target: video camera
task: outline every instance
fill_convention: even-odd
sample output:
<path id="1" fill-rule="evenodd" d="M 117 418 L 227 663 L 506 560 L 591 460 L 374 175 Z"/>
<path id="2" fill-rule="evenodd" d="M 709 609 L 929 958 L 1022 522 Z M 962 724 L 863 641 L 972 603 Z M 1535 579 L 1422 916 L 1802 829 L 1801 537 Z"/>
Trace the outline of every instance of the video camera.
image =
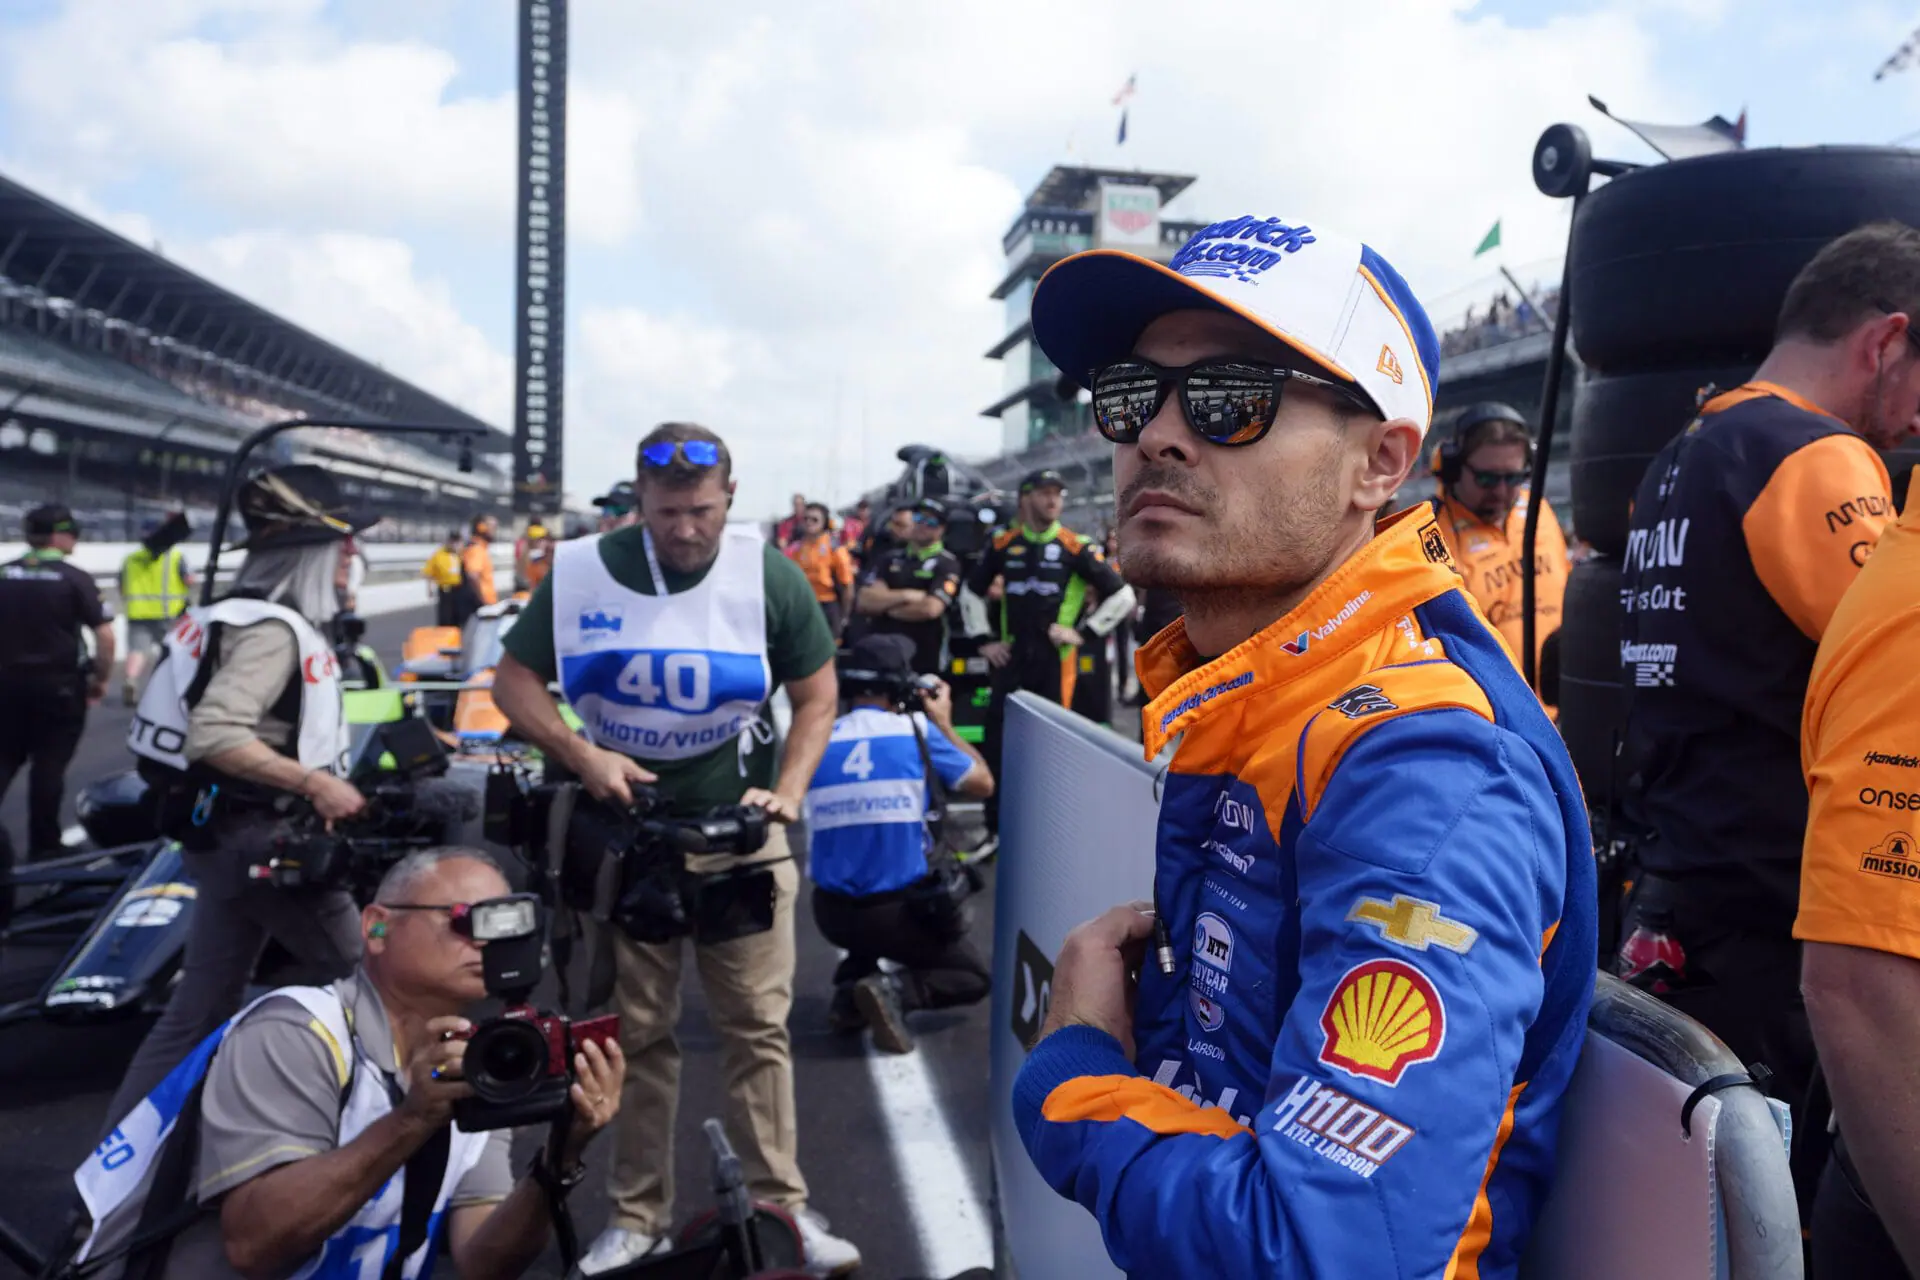
<path id="1" fill-rule="evenodd" d="M 463 785 L 442 777 L 448 770 L 447 754 L 424 721 L 410 717 L 377 726 L 357 744 L 349 774 L 367 795 L 368 805 L 359 816 L 330 830 L 311 809 L 299 814 L 270 842 L 267 858 L 248 866 L 248 878 L 288 889 L 351 886 L 369 895 L 386 868 L 414 849 L 457 842 L 460 827 L 479 812 L 479 798 Z"/>
<path id="2" fill-rule="evenodd" d="M 836 673 L 844 693 L 885 696 L 900 712 L 916 712 L 924 709 L 926 698 L 937 692 L 942 685 L 938 677 L 909 671 L 897 672 L 877 669 L 867 665 L 856 650 L 842 650 L 836 657 Z"/>
<path id="3" fill-rule="evenodd" d="M 452 928 L 482 944 L 483 972 L 488 994 L 507 1002 L 507 1009 L 459 1036 L 467 1041 L 462 1073 L 474 1093 L 454 1103 L 454 1118 L 464 1131 L 474 1132 L 554 1121 L 567 1113 L 574 1076 L 573 1059 L 586 1042 L 605 1045 L 617 1039 L 620 1024 L 616 1014 L 575 1022 L 561 1014 L 537 1010 L 528 1001 L 541 973 L 546 932 L 543 908 L 536 895 L 522 892 L 453 908 Z"/>
<path id="4" fill-rule="evenodd" d="M 750 806 L 721 806 L 696 815 L 666 815 L 660 796 L 651 788 L 634 787 L 635 805 L 623 812 L 588 800 L 573 780 L 529 784 L 523 770 L 505 765 L 488 776 L 485 838 L 525 852 L 531 863 L 542 868 L 565 905 L 616 925 L 636 941 L 658 944 L 689 936 L 706 945 L 763 932 L 772 927 L 775 887 L 772 870 L 765 864 L 712 871 L 691 871 L 687 856 L 742 856 L 758 852 L 767 843 L 770 820 L 765 810 Z"/>

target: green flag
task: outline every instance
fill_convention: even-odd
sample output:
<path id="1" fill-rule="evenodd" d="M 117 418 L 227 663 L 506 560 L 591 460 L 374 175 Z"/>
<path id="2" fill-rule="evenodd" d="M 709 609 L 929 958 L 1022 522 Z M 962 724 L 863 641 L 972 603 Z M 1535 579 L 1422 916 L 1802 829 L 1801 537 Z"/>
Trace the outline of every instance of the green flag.
<path id="1" fill-rule="evenodd" d="M 1497 220 L 1486 234 L 1474 254 L 1476 258 L 1500 246 L 1501 242 L 1501 222 Z"/>

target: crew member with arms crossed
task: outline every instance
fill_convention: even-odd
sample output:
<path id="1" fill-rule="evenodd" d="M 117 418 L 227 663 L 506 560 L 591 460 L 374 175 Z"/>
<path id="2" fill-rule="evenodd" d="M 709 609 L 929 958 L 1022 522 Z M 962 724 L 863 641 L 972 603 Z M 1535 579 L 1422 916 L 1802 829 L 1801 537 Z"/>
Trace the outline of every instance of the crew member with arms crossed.
<path id="1" fill-rule="evenodd" d="M 1595 968 L 1595 872 L 1584 804 L 1564 747 L 1500 641 L 1462 591 L 1431 509 L 1421 504 L 1377 525 L 1376 514 L 1418 461 L 1440 355 L 1430 322 L 1402 279 L 1375 250 L 1323 226 L 1245 216 L 1203 228 L 1165 266 L 1114 250 L 1074 255 L 1044 276 L 1032 301 L 1035 339 L 1052 360 L 1091 387 L 1095 425 L 1113 442 L 1122 571 L 1135 584 L 1178 592 L 1185 616 L 1140 652 L 1147 758 L 1178 738 L 1160 804 L 1154 904 L 1120 906 L 1070 932 L 1057 960 L 1048 1016 L 1014 1086 L 1015 1121 L 1042 1176 L 1095 1213 L 1114 1262 L 1133 1277 L 1513 1277 L 1553 1175 L 1558 1115 L 1583 1039 Z"/>
<path id="2" fill-rule="evenodd" d="M 982 645 L 980 651 L 992 668 L 992 693 L 985 722 L 984 754 L 998 779 L 1006 702 L 1015 691 L 1028 690 L 1063 706 L 1071 706 L 1084 630 L 1103 638 L 1131 616 L 1135 604 L 1132 588 L 1107 564 L 1098 544 L 1064 527 L 1059 521 L 1065 498 L 1065 482 L 1056 470 L 1040 469 L 1020 481 L 1016 522 L 995 534 L 968 586 L 984 600 L 999 580 L 1000 638 Z M 985 805 L 989 836 L 998 838 L 998 802 L 995 796 Z M 1091 615 L 1083 618 L 1089 584 L 1098 590 L 1103 602 Z"/>
<path id="3" fill-rule="evenodd" d="M 358 923 L 365 939 L 365 961 L 352 975 L 323 988 L 293 987 L 271 991 L 223 1026 L 146 1098 L 137 1099 L 75 1177 L 96 1226 L 83 1256 L 111 1260 L 162 1216 L 142 1211 L 198 1205 L 179 1232 L 120 1262 L 153 1264 L 161 1280 L 259 1280 L 263 1277 L 417 1277 L 427 1274 L 443 1226 L 460 1280 L 507 1280 L 524 1274 L 545 1247 L 551 1225 L 544 1179 L 561 1195 L 581 1179 L 583 1149 L 616 1112 L 622 1059 L 616 1046 L 585 1042 L 573 1059 L 572 1116 L 563 1147 L 516 1182 L 510 1166 L 512 1129 L 465 1133 L 452 1120 L 453 1103 L 473 1094 L 462 1073 L 469 1009 L 486 996 L 480 944 L 460 930 L 461 912 L 512 892 L 497 866 L 480 850 L 447 847 L 415 852 L 389 870 Z M 167 1151 L 187 1137 L 179 1127 L 191 1124 L 198 1157 L 187 1185 L 163 1189 Z M 410 1211 L 409 1179 L 436 1176 L 437 1188 Z"/>
<path id="4" fill-rule="evenodd" d="M 1860 228 L 1824 247 L 1792 283 L 1782 306 L 1774 348 L 1749 383 L 1706 400 L 1694 422 L 1652 459 L 1636 496 L 1623 575 L 1622 678 L 1630 693 L 1623 772 L 1627 812 L 1645 830 L 1618 968 L 1628 979 L 1664 978 L 1672 1004 L 1704 1022 L 1745 1062 L 1762 1061 L 1774 1071 L 1774 1094 L 1798 1108 L 1810 1084 L 1814 1053 L 1800 991 L 1800 950 L 1792 937 L 1808 811 L 1800 754 L 1801 713 L 1817 647 L 1841 597 L 1865 563 L 1892 511 L 1889 475 L 1876 450 L 1892 449 L 1920 422 L 1920 332 L 1920 231 L 1886 222 Z M 1680 974 L 1644 970 L 1639 939 L 1661 932 L 1685 953 Z"/>
<path id="5" fill-rule="evenodd" d="M 1803 943 L 1801 984 L 1821 1067 L 1840 1126 L 1815 1196 L 1812 1218 L 1812 1280 L 1901 1280 L 1920 1271 L 1920 846 L 1915 843 L 1920 796 L 1920 641 L 1920 509 L 1910 500 L 1828 620 L 1812 670 L 1802 728 L 1802 756 L 1810 799 L 1794 937 Z"/>
<path id="6" fill-rule="evenodd" d="M 735 488 L 729 452 L 718 436 L 698 424 L 668 423 L 654 429 L 638 445 L 636 525 L 559 545 L 552 572 L 531 597 L 505 642 L 493 695 L 516 732 L 574 775 L 603 807 L 631 806 L 634 784 L 653 785 L 672 812 L 694 815 L 724 804 L 759 806 L 777 823 L 793 822 L 830 735 L 837 707 L 833 638 L 799 567 L 751 528 L 726 523 Z M 796 962 L 793 915 L 798 879 L 781 826 L 750 861 L 770 864 L 775 886 L 771 929 L 693 949 L 727 1071 L 727 1125 L 754 1197 L 788 1208 L 800 1225 L 810 1265 L 820 1274 L 842 1274 L 859 1266 L 859 1253 L 807 1205 L 808 1187 L 799 1167 L 788 1021 Z M 616 997 L 628 1067 L 611 1181 L 613 1220 L 581 1262 L 586 1273 L 610 1270 L 667 1247 L 673 1207 L 673 1142 L 681 1059 L 675 1036 L 684 948 L 636 942 L 616 933 Z M 766 702 L 783 685 L 793 717 L 776 779 Z M 546 686 L 558 679 L 588 736 L 570 732 Z"/>
<path id="7" fill-rule="evenodd" d="M 1524 566 L 1522 550 L 1534 449 L 1533 436 L 1523 415 L 1508 405 L 1490 402 L 1469 406 L 1454 419 L 1451 437 L 1433 446 L 1433 468 L 1441 490 L 1432 503 L 1453 562 L 1464 580 L 1466 591 L 1480 606 L 1519 664 L 1524 648 Z M 1535 626 L 1536 684 L 1544 701 L 1557 705 L 1557 691 L 1539 681 L 1539 655 L 1560 625 L 1563 596 L 1571 565 L 1561 527 L 1550 505 L 1542 498 L 1535 547 Z"/>
<path id="8" fill-rule="evenodd" d="M 947 640 L 947 615 L 961 585 L 962 567 L 958 558 L 945 549 L 943 540 L 947 522 L 946 510 L 937 500 L 923 499 L 913 507 L 906 545 L 889 553 L 873 576 L 862 581 L 855 604 L 860 614 L 870 620 L 868 634 L 901 635 L 913 645 L 912 670 L 921 674 L 935 674 L 942 670 Z"/>

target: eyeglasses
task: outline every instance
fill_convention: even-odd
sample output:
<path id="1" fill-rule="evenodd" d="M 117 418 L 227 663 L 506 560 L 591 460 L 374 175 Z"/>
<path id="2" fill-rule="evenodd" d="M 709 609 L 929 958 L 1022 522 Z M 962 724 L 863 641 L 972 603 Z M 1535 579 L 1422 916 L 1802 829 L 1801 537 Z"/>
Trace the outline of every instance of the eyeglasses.
<path id="1" fill-rule="evenodd" d="M 1371 413 L 1380 412 L 1370 399 L 1356 388 L 1285 367 L 1255 361 L 1213 358 L 1182 367 L 1165 367 L 1137 358 L 1111 364 L 1091 373 L 1094 424 L 1106 439 L 1117 444 L 1135 443 L 1177 386 L 1189 426 L 1209 442 L 1225 447 L 1243 447 L 1261 440 L 1275 423 L 1284 388 L 1290 381 L 1328 391 Z"/>
<path id="2" fill-rule="evenodd" d="M 1469 472 L 1479 487 L 1489 489 L 1501 486 L 1517 487 L 1528 482 L 1531 478 L 1531 471 L 1524 470 L 1511 472 L 1491 471 L 1469 468 Z"/>
<path id="3" fill-rule="evenodd" d="M 657 468 L 663 468 L 671 465 L 677 456 L 696 467 L 709 467 L 717 465 L 720 459 L 720 447 L 716 442 L 703 440 L 660 442 L 645 446 L 641 451 L 641 456 L 646 465 Z"/>

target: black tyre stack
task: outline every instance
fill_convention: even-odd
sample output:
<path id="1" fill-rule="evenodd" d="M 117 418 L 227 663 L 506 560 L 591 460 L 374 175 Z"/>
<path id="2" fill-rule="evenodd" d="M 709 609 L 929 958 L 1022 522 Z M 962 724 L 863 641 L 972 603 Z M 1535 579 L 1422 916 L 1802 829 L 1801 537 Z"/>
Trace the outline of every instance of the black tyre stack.
<path id="1" fill-rule="evenodd" d="M 1564 604 L 1559 725 L 1591 803 L 1603 805 L 1614 790 L 1614 746 L 1624 723 L 1626 692 L 1620 683 L 1618 644 L 1624 612 L 1619 586 L 1633 498 L 1648 462 L 1690 419 L 1702 387 L 1730 388 L 1744 382 L 1770 349 L 1776 317 L 1792 278 L 1825 243 L 1865 223 L 1886 217 L 1920 227 L 1920 153 L 1892 149 L 1835 147 L 1731 153 L 1645 167 L 1618 176 L 1583 199 L 1574 221 L 1570 245 L 1572 344 L 1589 371 L 1577 392 L 1572 430 L 1571 475 L 1573 529 L 1598 553 L 1570 576 Z M 1887 458 L 1899 498 L 1920 448 L 1906 448 Z"/>

